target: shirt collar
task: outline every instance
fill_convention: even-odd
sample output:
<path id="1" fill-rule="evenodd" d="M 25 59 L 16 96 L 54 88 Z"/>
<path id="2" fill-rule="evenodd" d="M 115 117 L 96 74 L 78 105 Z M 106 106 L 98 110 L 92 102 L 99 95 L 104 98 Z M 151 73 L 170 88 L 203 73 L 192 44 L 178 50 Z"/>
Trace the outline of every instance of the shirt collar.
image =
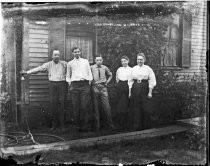
<path id="1" fill-rule="evenodd" d="M 102 64 L 100 67 L 96 64 L 95 63 L 96 68 L 102 68 Z"/>
<path id="2" fill-rule="evenodd" d="M 80 61 L 81 58 L 79 56 L 78 60 L 77 58 L 74 58 L 75 61 Z"/>
<path id="3" fill-rule="evenodd" d="M 130 67 L 127 65 L 126 67 L 122 66 L 122 68 L 126 69 L 126 68 Z"/>
<path id="4" fill-rule="evenodd" d="M 52 60 L 52 63 L 56 65 L 60 63 L 60 59 L 57 64 Z"/>
<path id="5" fill-rule="evenodd" d="M 144 64 L 141 66 L 138 65 L 140 69 L 141 68 L 145 66 L 145 65 Z"/>

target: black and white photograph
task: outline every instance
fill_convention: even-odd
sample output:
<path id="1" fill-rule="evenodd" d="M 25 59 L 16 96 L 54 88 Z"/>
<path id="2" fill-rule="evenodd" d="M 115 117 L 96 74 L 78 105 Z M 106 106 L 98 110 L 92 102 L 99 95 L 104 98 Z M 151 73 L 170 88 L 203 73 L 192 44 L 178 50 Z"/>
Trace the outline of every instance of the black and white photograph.
<path id="1" fill-rule="evenodd" d="M 208 75 L 209 41 L 209 4 L 206 0 L 188 1 L 86 1 L 7 2 L 1 2 L 0 29 L 1 38 L 0 78 L 0 159 L 3 165 L 29 164 L 72 164 L 117 165 L 121 166 L 131 164 L 145 165 L 168 164 L 195 165 L 205 165 L 208 161 L 208 129 L 209 107 Z"/>

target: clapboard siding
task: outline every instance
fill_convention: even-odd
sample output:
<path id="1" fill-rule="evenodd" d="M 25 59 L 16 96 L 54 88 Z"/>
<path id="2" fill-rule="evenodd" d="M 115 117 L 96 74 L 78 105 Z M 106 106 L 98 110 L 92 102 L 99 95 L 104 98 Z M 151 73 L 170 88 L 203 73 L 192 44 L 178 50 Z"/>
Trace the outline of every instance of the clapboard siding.
<path id="1" fill-rule="evenodd" d="M 31 75 L 30 78 L 30 80 L 39 80 L 42 79 L 40 80 L 46 79 L 47 76 L 45 75 Z"/>
<path id="2" fill-rule="evenodd" d="M 29 43 L 35 43 L 33 44 L 40 43 L 42 44 L 43 43 L 48 43 L 48 39 L 38 39 L 30 38 L 29 41 Z"/>
<path id="3" fill-rule="evenodd" d="M 45 80 L 40 80 L 42 79 L 37 80 L 33 80 L 29 79 L 29 84 L 34 85 L 41 85 L 46 84 L 47 85 L 49 83 L 47 79 Z"/>
<path id="4" fill-rule="evenodd" d="M 197 54 L 203 55 L 201 54 L 206 53 L 206 49 L 193 49 L 192 53 Z"/>
<path id="5" fill-rule="evenodd" d="M 48 89 L 35 89 L 31 88 L 30 91 L 30 93 L 49 93 Z"/>
<path id="6" fill-rule="evenodd" d="M 30 54 L 29 52 L 29 57 L 30 57 L 34 58 L 32 57 L 36 58 L 34 57 L 41 58 L 39 57 L 43 58 L 41 57 L 47 57 L 48 59 L 48 52 L 46 53 L 41 53 L 31 52 Z"/>
<path id="7" fill-rule="evenodd" d="M 30 48 L 48 48 L 48 44 L 43 43 L 39 44 L 41 43 L 30 43 Z"/>
<path id="8" fill-rule="evenodd" d="M 49 31 L 48 33 L 48 28 L 47 30 L 39 29 L 29 29 L 29 33 L 32 34 L 43 34 L 48 35 Z"/>
<path id="9" fill-rule="evenodd" d="M 199 50 L 206 50 L 206 46 L 207 48 L 206 44 L 201 45 L 195 44 L 194 45 L 192 44 L 191 43 L 192 49 Z"/>
<path id="10" fill-rule="evenodd" d="M 37 99 L 38 97 L 32 98 L 34 97 L 30 97 L 30 101 L 31 103 L 34 102 L 33 104 L 39 102 L 49 102 L 49 99 L 45 97 L 41 98 L 43 97 L 39 97 L 39 99 L 38 101 Z"/>
<path id="11" fill-rule="evenodd" d="M 38 39 L 48 39 L 48 35 L 44 34 L 29 34 L 29 38 Z"/>
<path id="12" fill-rule="evenodd" d="M 200 39 L 202 42 L 202 40 L 206 40 L 206 35 L 203 35 L 195 32 L 195 33 L 192 34 L 192 39 Z M 195 36 L 195 34 L 196 34 L 196 35 Z"/>
<path id="13" fill-rule="evenodd" d="M 37 25 L 33 22 L 29 22 L 29 43 L 28 47 L 29 51 L 29 68 L 31 69 L 38 66 L 42 65 L 44 63 L 49 61 L 49 25 Z M 37 73 L 39 74 L 34 74 L 30 75 L 29 80 L 29 98 L 30 102 L 42 102 L 49 101 L 49 84 L 48 77 L 47 73 Z"/>
<path id="14" fill-rule="evenodd" d="M 48 89 L 49 87 L 49 85 L 47 84 L 39 85 L 35 85 L 31 84 L 30 87 L 30 89 Z"/>
<path id="15" fill-rule="evenodd" d="M 29 47 L 29 53 L 32 53 L 30 52 L 35 53 L 48 53 L 48 49 L 46 48 L 30 48 L 30 46 Z M 28 44 L 30 45 L 30 43 Z"/>
<path id="16" fill-rule="evenodd" d="M 40 66 L 44 63 L 42 62 L 31 62 L 30 61 L 29 66 L 33 67 Z"/>
<path id="17" fill-rule="evenodd" d="M 206 39 L 207 33 L 207 27 L 206 29 L 207 23 L 207 18 L 206 20 L 207 12 L 207 7 L 206 2 L 200 2 L 203 4 L 199 6 L 200 8 L 199 13 L 193 16 L 192 18 L 192 22 L 191 40 L 191 66 L 188 68 L 184 68 L 181 70 L 176 72 L 179 73 L 181 75 L 193 75 L 194 73 L 199 75 L 203 77 L 201 78 L 205 78 L 206 76 L 206 47 L 207 37 Z"/>
<path id="18" fill-rule="evenodd" d="M 48 61 L 48 57 L 41 57 L 43 58 L 37 57 L 39 58 L 35 57 L 30 57 L 29 60 L 31 62 L 43 62 L 41 63 Z"/>
<path id="19" fill-rule="evenodd" d="M 47 25 L 35 24 L 34 22 L 29 24 L 29 29 L 33 29 L 42 30 L 46 29 L 44 30 L 49 30 L 49 27 Z"/>

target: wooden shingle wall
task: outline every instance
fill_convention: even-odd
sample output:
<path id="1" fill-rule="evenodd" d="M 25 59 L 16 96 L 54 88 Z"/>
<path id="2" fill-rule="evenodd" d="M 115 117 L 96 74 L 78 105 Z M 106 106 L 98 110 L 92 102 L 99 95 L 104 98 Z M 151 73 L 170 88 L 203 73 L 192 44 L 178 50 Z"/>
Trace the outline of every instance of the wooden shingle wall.
<path id="1" fill-rule="evenodd" d="M 30 22 L 29 25 L 29 41 L 28 45 L 29 49 L 29 69 L 42 65 L 44 63 L 49 61 L 48 55 L 49 56 L 48 50 L 49 44 L 48 45 L 49 35 L 49 26 L 44 24 L 45 25 L 39 24 L 35 24 L 35 22 Z M 47 73 L 40 73 L 36 74 L 33 74 L 29 76 L 29 98 L 30 102 L 31 102 L 49 101 L 49 95 L 48 78 Z"/>

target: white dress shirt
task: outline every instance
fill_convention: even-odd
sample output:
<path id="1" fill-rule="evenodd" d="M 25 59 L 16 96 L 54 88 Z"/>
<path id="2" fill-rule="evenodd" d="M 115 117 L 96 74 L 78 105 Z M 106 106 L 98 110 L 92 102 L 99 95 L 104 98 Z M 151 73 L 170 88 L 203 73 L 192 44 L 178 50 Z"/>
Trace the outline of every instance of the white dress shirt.
<path id="1" fill-rule="evenodd" d="M 67 68 L 66 80 L 69 84 L 70 83 L 73 81 L 80 81 L 85 80 L 92 81 L 93 78 L 92 75 L 89 63 L 87 59 L 81 58 L 77 58 L 79 59 L 74 58 L 74 59 L 69 62 L 68 61 Z"/>
<path id="2" fill-rule="evenodd" d="M 156 85 L 156 78 L 154 73 L 152 69 L 147 65 L 142 65 L 141 67 L 138 65 L 137 65 L 133 67 L 131 71 L 131 78 L 129 80 L 129 88 L 131 88 L 134 81 L 133 81 L 134 79 L 141 80 L 148 80 L 149 85 L 150 86 L 148 87 L 153 89 Z"/>
<path id="3" fill-rule="evenodd" d="M 116 82 L 120 81 L 118 80 L 125 81 L 129 80 L 129 79 L 131 76 L 131 70 L 132 68 L 128 66 L 124 67 L 122 67 L 118 68 L 118 69 L 116 73 Z"/>
<path id="4" fill-rule="evenodd" d="M 31 74 L 41 72 L 48 72 L 48 75 L 49 81 L 65 81 L 66 77 L 66 70 L 67 62 L 63 61 L 60 60 L 57 64 L 52 61 L 44 63 L 42 66 L 39 66 L 28 71 L 27 70 L 27 74 Z"/>

